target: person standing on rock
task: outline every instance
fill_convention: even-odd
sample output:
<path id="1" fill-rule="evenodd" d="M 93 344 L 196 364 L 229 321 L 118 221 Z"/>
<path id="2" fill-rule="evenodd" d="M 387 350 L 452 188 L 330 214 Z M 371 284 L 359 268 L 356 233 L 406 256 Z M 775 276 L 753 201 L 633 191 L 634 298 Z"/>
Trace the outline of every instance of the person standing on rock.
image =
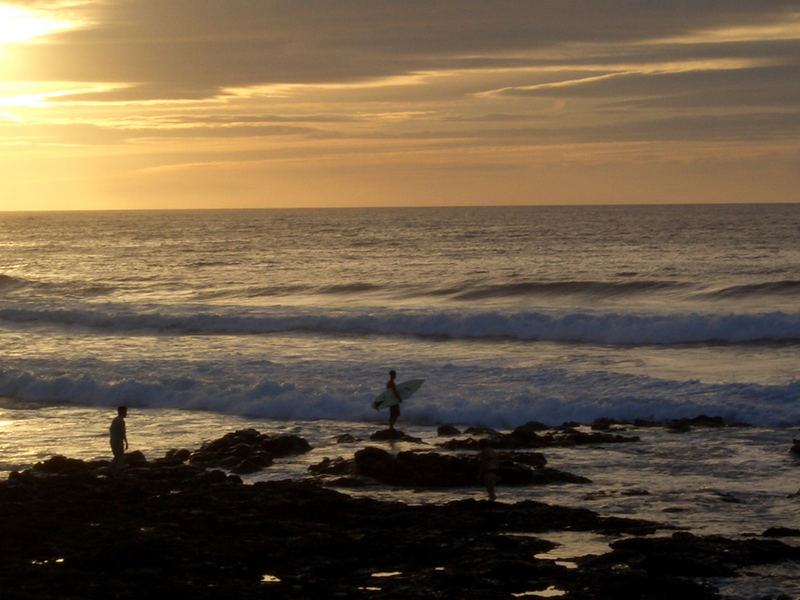
<path id="1" fill-rule="evenodd" d="M 389 373 L 390 377 L 386 384 L 386 388 L 392 390 L 398 401 L 398 403 L 390 407 L 389 429 L 394 431 L 394 425 L 400 415 L 399 404 L 403 401 L 397 389 L 395 381 L 396 377 L 396 371 L 392 369 Z"/>
<path id="2" fill-rule="evenodd" d="M 127 406 L 119 406 L 117 409 L 117 416 L 112 420 L 110 428 L 110 443 L 114 457 L 112 463 L 113 469 L 118 470 L 124 466 L 124 458 L 125 452 L 128 448 L 128 442 L 126 434 L 126 429 L 125 418 L 127 415 Z"/>
<path id="3" fill-rule="evenodd" d="M 491 447 L 488 438 L 483 438 L 479 441 L 480 455 L 480 464 L 478 476 L 479 480 L 485 485 L 490 501 L 496 500 L 495 488 L 497 480 L 498 459 L 496 454 Z"/>

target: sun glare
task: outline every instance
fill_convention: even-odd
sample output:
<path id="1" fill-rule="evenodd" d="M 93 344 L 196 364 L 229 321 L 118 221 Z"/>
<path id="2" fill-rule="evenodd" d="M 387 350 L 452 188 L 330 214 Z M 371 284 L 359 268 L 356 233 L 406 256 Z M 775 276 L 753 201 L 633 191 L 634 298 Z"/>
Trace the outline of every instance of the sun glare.
<path id="1" fill-rule="evenodd" d="M 26 42 L 43 35 L 71 28 L 72 24 L 56 20 L 37 12 L 7 5 L 0 5 L 0 44 Z"/>

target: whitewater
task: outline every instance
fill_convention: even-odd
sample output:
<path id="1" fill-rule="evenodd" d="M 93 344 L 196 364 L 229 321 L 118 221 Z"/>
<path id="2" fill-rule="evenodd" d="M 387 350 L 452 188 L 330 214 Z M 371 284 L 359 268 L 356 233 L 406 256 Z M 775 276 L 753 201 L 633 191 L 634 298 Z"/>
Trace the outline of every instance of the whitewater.
<path id="1" fill-rule="evenodd" d="M 426 397 L 406 408 L 404 419 L 415 424 L 457 423 L 509 428 L 527 420 L 588 422 L 597 417 L 667 419 L 713 413 L 732 421 L 768 426 L 800 426 L 797 352 L 800 341 L 800 208 L 797 204 L 754 206 L 556 207 L 413 209 L 16 213 L 1 214 L 0 335 L 5 354 L 0 370 L 0 396 L 23 402 L 186 409 L 276 419 L 379 421 L 369 405 L 391 367 L 407 378 L 426 377 Z"/>
<path id="2" fill-rule="evenodd" d="M 118 404 L 129 405 L 128 432 L 131 447 L 154 459 L 172 448 L 195 448 L 232 430 L 251 427 L 270 434 L 291 433 L 305 437 L 314 448 L 309 454 L 282 460 L 247 480 L 308 477 L 308 466 L 328 457 L 351 456 L 388 417 L 370 407 L 393 368 L 401 380 L 424 377 L 424 387 L 403 405 L 398 427 L 423 441 L 423 446 L 399 444 L 394 449 L 438 449 L 437 425 L 484 426 L 506 431 L 527 422 L 588 424 L 599 418 L 660 421 L 709 415 L 740 426 L 675 433 L 664 427 L 624 426 L 639 443 L 546 450 L 548 465 L 591 478 L 592 484 L 499 489 L 501 501 L 532 499 L 670 523 L 700 534 L 757 535 L 771 527 L 798 527 L 798 460 L 788 452 L 800 426 L 800 205 L 675 206 L 0 213 L 0 477 L 57 454 L 86 459 L 109 458 L 108 426 Z M 751 570 L 745 578 L 714 582 L 728 599 L 800 594 L 796 566 Z M 407 502 L 439 502 L 484 494 L 478 486 L 447 491 L 349 490 Z M 609 538 L 560 534 L 557 558 L 607 551 Z M 359 441 L 342 444 L 335 441 L 344 433 Z"/>

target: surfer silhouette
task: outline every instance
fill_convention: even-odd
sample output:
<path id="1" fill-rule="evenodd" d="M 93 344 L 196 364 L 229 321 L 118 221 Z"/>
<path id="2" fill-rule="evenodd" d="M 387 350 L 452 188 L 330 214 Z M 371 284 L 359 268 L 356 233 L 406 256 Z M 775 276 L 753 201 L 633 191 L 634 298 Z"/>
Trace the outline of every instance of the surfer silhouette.
<path id="1" fill-rule="evenodd" d="M 114 457 L 112 463 L 113 468 L 116 470 L 124 467 L 124 455 L 125 451 L 128 447 L 128 442 L 126 434 L 126 425 L 124 420 L 127 415 L 127 406 L 119 406 L 117 409 L 117 416 L 112 421 L 110 427 L 110 443 Z"/>
<path id="2" fill-rule="evenodd" d="M 389 379 L 386 384 L 386 388 L 392 390 L 394 394 L 398 399 L 398 403 L 390 407 L 389 429 L 394 431 L 394 425 L 400 415 L 399 404 L 403 401 L 397 389 L 395 381 L 396 377 L 396 371 L 392 369 L 389 373 Z"/>
<path id="3" fill-rule="evenodd" d="M 480 455 L 480 464 L 478 478 L 485 485 L 490 501 L 494 501 L 496 498 L 495 489 L 497 478 L 498 459 L 496 453 L 491 449 L 488 438 L 484 438 L 479 441 Z"/>

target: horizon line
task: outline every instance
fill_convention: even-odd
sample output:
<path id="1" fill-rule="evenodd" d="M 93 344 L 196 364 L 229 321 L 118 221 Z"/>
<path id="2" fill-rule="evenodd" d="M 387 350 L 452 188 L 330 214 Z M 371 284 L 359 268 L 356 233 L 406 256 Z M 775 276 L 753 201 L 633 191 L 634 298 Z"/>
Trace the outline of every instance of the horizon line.
<path id="1" fill-rule="evenodd" d="M 590 204 L 586 203 L 548 204 L 485 204 L 395 205 L 368 205 L 314 206 L 230 207 L 162 208 L 94 208 L 72 209 L 0 209 L 0 214 L 72 213 L 109 212 L 206 212 L 241 211 L 298 210 L 351 210 L 412 209 L 507 208 L 542 208 L 639 207 L 694 206 L 755 206 L 800 205 L 800 201 L 774 201 L 768 202 L 746 201 L 737 202 L 677 202 L 641 203 L 631 202 Z"/>

